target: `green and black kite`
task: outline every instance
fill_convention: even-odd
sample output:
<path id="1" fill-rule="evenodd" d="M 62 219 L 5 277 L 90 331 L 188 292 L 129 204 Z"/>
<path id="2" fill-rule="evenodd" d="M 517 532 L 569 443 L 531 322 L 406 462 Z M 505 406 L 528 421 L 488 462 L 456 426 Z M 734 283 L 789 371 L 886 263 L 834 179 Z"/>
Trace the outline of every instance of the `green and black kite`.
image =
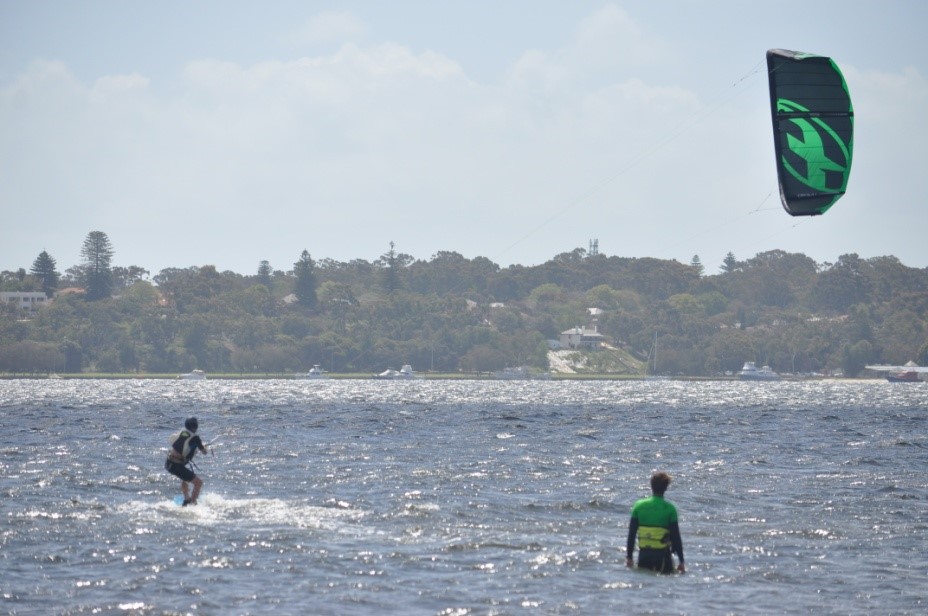
<path id="1" fill-rule="evenodd" d="M 794 216 L 823 214 L 845 193 L 852 161 L 854 116 L 851 101 L 843 75 L 832 59 L 812 54 L 778 49 L 767 50 L 767 59 L 771 109 L 779 186 L 782 203 L 787 212 Z"/>

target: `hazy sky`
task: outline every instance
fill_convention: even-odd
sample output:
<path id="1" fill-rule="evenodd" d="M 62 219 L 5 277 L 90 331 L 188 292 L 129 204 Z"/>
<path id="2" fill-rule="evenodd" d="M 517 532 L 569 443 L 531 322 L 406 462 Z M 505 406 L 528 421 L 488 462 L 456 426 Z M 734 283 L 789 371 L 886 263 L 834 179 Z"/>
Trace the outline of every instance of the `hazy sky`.
<path id="1" fill-rule="evenodd" d="M 115 250 L 114 265 L 145 267 L 154 275 L 163 268 L 207 265 L 251 275 L 265 259 L 276 269 L 290 270 L 304 248 L 316 259 L 375 260 L 395 242 L 397 251 L 428 261 L 438 250 L 488 258 L 501 265 L 534 265 L 597 240 L 603 255 L 689 260 L 697 254 L 711 274 L 730 250 L 741 260 L 774 248 L 803 253 L 824 264 L 852 252 L 866 258 L 893 254 L 912 267 L 928 267 L 928 82 L 928 1 L 655 1 L 518 0 L 289 2 L 191 1 L 0 0 L 0 270 L 29 269 L 42 249 L 56 258 L 60 272 L 81 262 L 80 246 L 89 231 L 107 232 Z M 847 195 L 821 218 L 791 218 L 778 203 L 764 52 L 776 47 L 830 55 L 844 70 L 855 108 L 855 156 Z"/>

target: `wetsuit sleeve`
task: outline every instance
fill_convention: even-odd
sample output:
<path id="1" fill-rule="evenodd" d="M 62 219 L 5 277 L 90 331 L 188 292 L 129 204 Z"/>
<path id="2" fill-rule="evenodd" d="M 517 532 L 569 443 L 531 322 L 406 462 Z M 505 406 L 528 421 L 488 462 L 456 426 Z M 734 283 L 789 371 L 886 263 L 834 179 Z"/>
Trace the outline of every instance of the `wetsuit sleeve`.
<path id="1" fill-rule="evenodd" d="M 677 522 L 671 522 L 668 527 L 671 541 L 671 550 L 678 555 L 680 562 L 684 562 L 682 539 L 680 532 L 679 527 Z"/>
<path id="2" fill-rule="evenodd" d="M 633 556 L 639 523 L 638 518 L 632 517 L 630 521 L 627 542 L 627 558 L 632 558 Z"/>
<path id="3" fill-rule="evenodd" d="M 202 442 L 199 435 L 194 435 L 188 443 L 189 447 L 189 452 L 187 456 L 188 463 L 194 456 L 198 449 L 202 448 Z"/>

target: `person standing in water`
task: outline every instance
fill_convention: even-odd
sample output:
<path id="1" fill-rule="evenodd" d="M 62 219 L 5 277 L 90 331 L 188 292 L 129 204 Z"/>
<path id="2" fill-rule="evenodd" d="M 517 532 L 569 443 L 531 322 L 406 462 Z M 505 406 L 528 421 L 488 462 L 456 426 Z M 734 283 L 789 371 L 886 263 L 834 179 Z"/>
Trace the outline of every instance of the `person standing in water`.
<path id="1" fill-rule="evenodd" d="M 634 567 L 633 557 L 636 539 L 639 547 L 638 567 L 648 569 L 662 573 L 672 573 L 674 569 L 672 553 L 677 553 L 679 563 L 676 570 L 681 573 L 685 572 L 682 540 L 678 524 L 678 516 L 676 508 L 672 503 L 664 499 L 664 494 L 672 479 L 666 472 L 655 472 L 650 479 L 652 496 L 637 501 L 632 508 L 627 541 L 626 567 Z"/>
<path id="2" fill-rule="evenodd" d="M 173 434 L 170 439 L 170 445 L 165 466 L 167 471 L 181 480 L 181 488 L 184 499 L 182 504 L 186 507 L 189 503 L 196 506 L 203 482 L 189 466 L 197 451 L 205 454 L 208 450 L 197 433 L 198 427 L 198 421 L 196 417 L 190 417 L 184 422 L 185 429 Z M 188 491 L 190 483 L 194 484 L 192 494 Z"/>

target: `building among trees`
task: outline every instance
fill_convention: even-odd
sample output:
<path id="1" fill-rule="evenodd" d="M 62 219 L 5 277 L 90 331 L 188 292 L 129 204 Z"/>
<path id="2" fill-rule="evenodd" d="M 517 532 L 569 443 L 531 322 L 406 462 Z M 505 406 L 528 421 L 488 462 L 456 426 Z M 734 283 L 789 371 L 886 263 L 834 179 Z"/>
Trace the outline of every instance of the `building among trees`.
<path id="1" fill-rule="evenodd" d="M 18 292 L 0 292 L 0 301 L 4 304 L 13 306 L 20 313 L 31 316 L 41 307 L 50 304 L 52 300 L 48 296 L 45 291 L 34 292 L 20 291 Z"/>

